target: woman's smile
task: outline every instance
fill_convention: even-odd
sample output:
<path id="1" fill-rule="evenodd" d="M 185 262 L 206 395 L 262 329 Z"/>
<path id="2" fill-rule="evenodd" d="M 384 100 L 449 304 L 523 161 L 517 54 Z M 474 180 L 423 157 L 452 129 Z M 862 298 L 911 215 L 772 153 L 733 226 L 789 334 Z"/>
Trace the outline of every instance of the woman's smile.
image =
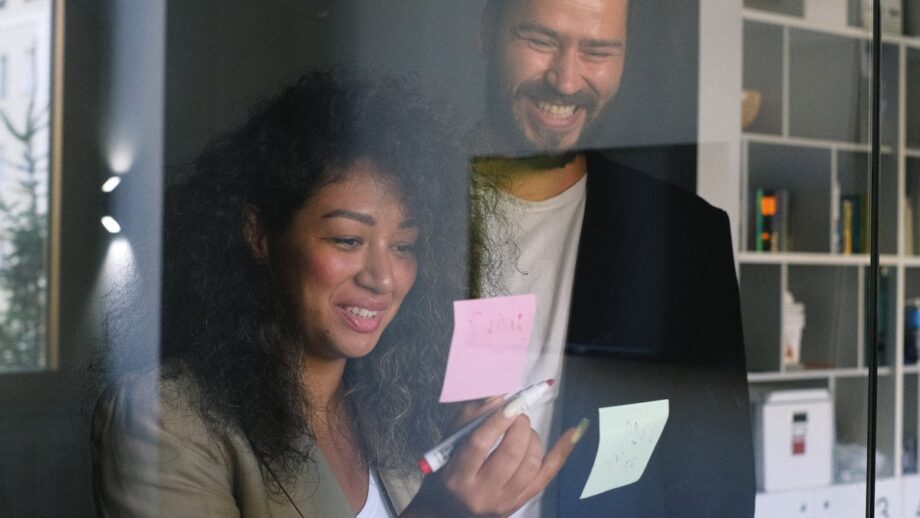
<path id="1" fill-rule="evenodd" d="M 370 304 L 364 305 L 338 305 L 343 321 L 357 332 L 366 333 L 375 332 L 380 325 L 382 320 L 382 312 L 386 309 L 386 305 L 374 305 L 380 309 L 369 309 Z"/>

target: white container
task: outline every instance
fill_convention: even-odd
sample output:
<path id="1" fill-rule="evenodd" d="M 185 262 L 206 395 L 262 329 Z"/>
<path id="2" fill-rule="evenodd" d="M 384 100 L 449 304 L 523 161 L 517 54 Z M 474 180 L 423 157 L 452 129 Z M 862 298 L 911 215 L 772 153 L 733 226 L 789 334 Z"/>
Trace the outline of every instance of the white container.
<path id="1" fill-rule="evenodd" d="M 817 26 L 832 28 L 844 28 L 847 26 L 848 10 L 848 0 L 805 0 L 804 13 L 805 20 Z"/>
<path id="2" fill-rule="evenodd" d="M 808 389 L 804 390 L 787 390 L 770 392 L 764 399 L 754 402 L 754 432 L 758 490 L 765 492 L 828 486 L 832 483 L 834 433 L 833 428 L 833 405 L 829 392 L 825 389 Z"/>
<path id="3" fill-rule="evenodd" d="M 801 367 L 801 340 L 806 321 L 805 316 L 805 308 L 803 303 L 797 303 L 790 292 L 784 292 L 782 307 L 782 347 L 783 365 L 786 367 Z"/>

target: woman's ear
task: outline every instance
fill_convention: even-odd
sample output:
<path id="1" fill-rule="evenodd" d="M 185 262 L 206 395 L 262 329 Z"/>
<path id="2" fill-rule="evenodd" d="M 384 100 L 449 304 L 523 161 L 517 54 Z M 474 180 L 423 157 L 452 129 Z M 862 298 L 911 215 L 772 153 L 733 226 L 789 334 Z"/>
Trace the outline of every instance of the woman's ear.
<path id="1" fill-rule="evenodd" d="M 268 261 L 269 257 L 269 250 L 268 241 L 261 217 L 257 209 L 252 206 L 247 206 L 244 211 L 245 222 L 243 226 L 243 231 L 244 237 L 250 246 L 251 251 L 257 262 L 264 263 Z"/>

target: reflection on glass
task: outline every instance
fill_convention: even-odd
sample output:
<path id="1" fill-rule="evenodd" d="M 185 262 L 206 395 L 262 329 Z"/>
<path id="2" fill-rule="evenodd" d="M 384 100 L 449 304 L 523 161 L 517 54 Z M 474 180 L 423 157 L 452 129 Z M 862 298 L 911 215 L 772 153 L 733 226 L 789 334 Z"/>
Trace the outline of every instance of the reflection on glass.
<path id="1" fill-rule="evenodd" d="M 522 0 L 486 2 L 478 40 L 486 63 L 485 114 L 471 132 L 478 228 L 475 287 L 483 295 L 536 293 L 537 312 L 526 374 L 528 384 L 546 378 L 561 378 L 562 392 L 554 404 L 529 412 L 533 428 L 547 442 L 552 441 L 552 420 L 561 421 L 563 430 L 585 417 L 596 419 L 560 474 L 557 491 L 524 507 L 519 516 L 604 516 L 613 510 L 626 516 L 751 516 L 755 497 L 753 455 L 739 301 L 727 214 L 671 183 L 695 188 L 696 155 L 683 149 L 697 138 L 697 89 L 699 48 L 699 6 L 659 2 Z M 685 174 L 691 181 L 666 182 L 638 169 L 654 165 L 669 180 Z M 663 413 L 636 411 L 652 401 Z M 621 416 L 626 420 L 610 424 L 605 416 Z M 683 476 L 691 471 L 708 474 L 694 479 Z"/>
<path id="2" fill-rule="evenodd" d="M 450 127 L 466 134 L 474 180 L 472 290 L 482 296 L 535 292 L 550 305 L 540 309 L 527 381 L 562 375 L 558 403 L 530 414 L 544 444 L 555 444 L 554 418 L 563 430 L 587 416 L 593 420 L 551 491 L 523 509 L 522 516 L 642 515 L 751 516 L 763 517 L 861 515 L 866 471 L 867 319 L 871 64 L 878 57 L 882 65 L 881 251 L 880 359 L 877 516 L 913 516 L 920 506 L 920 478 L 917 467 L 920 315 L 920 12 L 915 1 L 885 0 L 888 34 L 880 56 L 871 55 L 864 0 L 699 0 L 623 0 L 365 1 L 353 0 L 247 2 L 171 2 L 166 24 L 142 27 L 166 33 L 164 134 L 163 160 L 168 166 L 184 162 L 210 137 L 241 121 L 247 105 L 310 68 L 341 62 L 377 76 L 413 74 L 438 108 L 459 117 Z M 44 362 L 47 163 L 48 18 L 26 35 L 23 23 L 48 0 L 0 0 L 0 106 L 10 123 L 0 127 L 0 370 L 40 369 Z M 601 439 L 600 408 L 668 399 L 667 422 L 639 480 L 581 499 Z M 127 64 L 121 44 L 146 44 L 93 19 L 88 25 L 104 34 L 74 55 L 108 56 L 115 69 Z M 105 144 L 107 167 L 117 174 L 135 167 L 149 150 L 116 130 Z M 144 253 L 141 237 L 113 242 L 102 278 L 130 286 L 134 278 L 115 279 L 120 264 Z M 115 74 L 94 93 L 118 120 L 130 120 L 130 103 L 104 97 L 132 82 Z M 551 172 L 546 178 L 563 181 L 548 191 L 530 190 L 532 173 Z M 737 34 L 733 40 L 712 58 L 712 33 Z M 102 125 L 92 121 L 71 125 L 89 134 Z M 638 419 L 620 427 L 641 436 Z M 99 9 L 117 23 L 120 9 Z M 694 190 L 729 217 L 697 199 Z M 109 302 L 92 300 L 102 313 Z"/>
<path id="3" fill-rule="evenodd" d="M 477 480 L 477 452 L 453 451 L 462 469 L 442 472 L 422 486 L 417 459 L 438 440 L 442 415 L 436 397 L 447 346 L 447 309 L 463 289 L 465 245 L 452 232 L 463 228 L 465 176 L 448 132 L 409 83 L 350 81 L 329 73 L 313 72 L 261 105 L 246 124 L 215 139 L 191 165 L 170 179 L 166 197 L 161 365 L 154 362 L 130 372 L 109 369 L 112 383 L 95 408 L 93 432 L 96 501 L 104 515 L 139 515 L 154 507 L 166 517 L 186 514 L 338 516 L 352 515 L 389 516 L 388 508 L 416 510 L 412 516 L 432 516 L 451 505 L 477 497 L 476 487 L 503 487 L 513 471 L 463 488 L 467 474 Z M 227 451 L 239 461 L 213 463 Z M 519 462 L 541 455 L 532 449 Z"/>
<path id="4" fill-rule="evenodd" d="M 47 359 L 47 274 L 46 265 L 48 230 L 49 156 L 49 109 L 51 38 L 51 0 L 9 0 L 0 5 L 0 372 L 41 369 L 45 367 Z"/>

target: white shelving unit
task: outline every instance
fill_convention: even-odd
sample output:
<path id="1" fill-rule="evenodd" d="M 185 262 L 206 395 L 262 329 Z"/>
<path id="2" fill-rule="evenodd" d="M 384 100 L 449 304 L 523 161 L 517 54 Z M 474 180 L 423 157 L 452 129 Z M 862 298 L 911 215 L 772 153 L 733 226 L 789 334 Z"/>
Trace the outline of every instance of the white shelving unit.
<path id="1" fill-rule="evenodd" d="M 866 391 L 868 371 L 865 365 L 865 303 L 869 255 L 845 255 L 835 252 L 835 219 L 841 193 L 868 195 L 870 79 L 868 73 L 871 34 L 862 28 L 817 26 L 800 17 L 740 7 L 740 1 L 728 2 L 735 22 L 726 21 L 730 15 L 706 9 L 707 1 L 701 1 L 701 34 L 719 20 L 723 35 L 741 33 L 744 54 L 738 57 L 744 87 L 765 92 L 760 114 L 748 131 L 737 133 L 738 148 L 723 144 L 726 156 L 737 156 L 741 165 L 734 181 L 723 176 L 708 178 L 707 164 L 712 130 L 701 129 L 700 194 L 729 212 L 736 238 L 751 392 L 824 386 L 834 397 L 837 442 L 865 444 Z M 879 373 L 879 451 L 888 459 L 878 476 L 876 516 L 920 517 L 920 475 L 916 475 L 917 458 L 905 463 L 905 451 L 915 450 L 920 430 L 920 366 L 904 364 L 904 301 L 920 296 L 920 37 L 885 35 L 882 57 L 882 180 L 880 226 L 881 261 L 887 285 L 885 322 L 879 332 L 884 346 Z M 863 516 L 864 484 L 838 479 L 831 487 L 757 495 L 757 517 L 822 516 Z M 791 249 L 778 253 L 754 252 L 751 238 L 753 193 L 758 187 L 789 190 Z M 806 368 L 786 369 L 781 356 L 782 296 L 786 289 L 806 305 L 806 328 L 801 349 Z M 711 73 L 717 57 L 723 67 L 735 57 L 705 40 L 701 43 L 701 120 L 711 121 L 719 107 L 706 103 L 705 90 L 718 87 L 716 80 L 733 81 L 733 72 Z M 741 195 L 732 199 L 712 186 L 719 182 L 737 188 Z M 914 208 L 911 222 L 905 216 L 908 199 Z M 731 44 L 730 36 L 723 36 L 722 44 Z M 720 108 L 735 117 L 734 109 Z M 912 228 L 913 239 L 904 236 Z"/>

